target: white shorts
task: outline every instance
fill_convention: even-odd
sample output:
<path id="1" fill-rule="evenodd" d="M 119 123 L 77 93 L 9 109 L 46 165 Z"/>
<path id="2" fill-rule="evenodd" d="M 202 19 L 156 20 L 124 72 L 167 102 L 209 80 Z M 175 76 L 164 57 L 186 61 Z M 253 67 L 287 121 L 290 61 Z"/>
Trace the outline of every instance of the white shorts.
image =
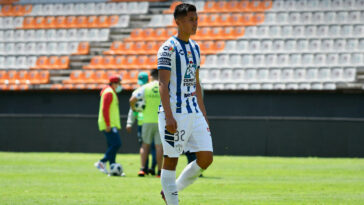
<path id="1" fill-rule="evenodd" d="M 209 127 L 202 113 L 191 113 L 189 114 L 173 113 L 174 118 L 177 122 L 177 133 L 172 134 L 167 131 L 165 127 L 166 123 L 165 118 L 165 113 L 161 112 L 159 115 L 159 130 L 163 148 L 163 152 L 165 156 L 172 158 L 176 158 L 180 156 L 184 151 L 196 152 L 203 151 L 213 151 L 211 135 Z"/>

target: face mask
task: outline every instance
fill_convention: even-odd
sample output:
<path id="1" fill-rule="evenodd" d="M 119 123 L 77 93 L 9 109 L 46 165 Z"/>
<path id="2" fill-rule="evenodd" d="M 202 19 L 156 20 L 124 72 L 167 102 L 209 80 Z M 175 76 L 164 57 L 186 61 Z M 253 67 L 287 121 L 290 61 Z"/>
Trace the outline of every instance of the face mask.
<path id="1" fill-rule="evenodd" d="M 120 85 L 118 85 L 115 90 L 118 94 L 119 93 L 122 91 L 122 86 Z"/>

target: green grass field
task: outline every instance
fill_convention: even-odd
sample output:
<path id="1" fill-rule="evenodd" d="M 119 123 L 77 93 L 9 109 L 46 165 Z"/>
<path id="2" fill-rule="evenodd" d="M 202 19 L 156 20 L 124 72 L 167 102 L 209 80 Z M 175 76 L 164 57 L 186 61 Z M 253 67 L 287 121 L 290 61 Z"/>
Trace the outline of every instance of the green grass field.
<path id="1" fill-rule="evenodd" d="M 180 205 L 230 205 L 253 204 L 364 204 L 364 159 L 294 158 L 260 157 L 247 157 L 215 156 L 213 165 L 204 173 L 204 177 L 180 193 Z M 159 194 L 161 189 L 160 180 L 154 177 L 137 178 L 139 155 L 117 155 L 117 161 L 123 165 L 127 177 L 109 177 L 96 170 L 92 164 L 103 155 L 97 154 L 43 153 L 18 153 L 0 152 L 0 204 L 22 204 L 27 205 L 52 204 L 99 204 L 146 205 L 163 204 Z M 186 163 L 186 158 L 182 157 L 179 162 L 178 174 Z"/>

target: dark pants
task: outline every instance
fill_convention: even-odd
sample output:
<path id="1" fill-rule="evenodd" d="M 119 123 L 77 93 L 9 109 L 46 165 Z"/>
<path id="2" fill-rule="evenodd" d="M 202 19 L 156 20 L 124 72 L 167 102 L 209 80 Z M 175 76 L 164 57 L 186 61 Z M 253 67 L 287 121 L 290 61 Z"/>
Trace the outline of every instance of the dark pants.
<path id="1" fill-rule="evenodd" d="M 107 150 L 103 159 L 102 159 L 99 161 L 105 162 L 109 161 L 110 165 L 116 162 L 115 161 L 115 160 L 118 149 L 121 147 L 121 141 L 118 130 L 116 128 L 112 128 L 110 132 L 107 132 L 103 131 L 104 136 L 105 135 L 107 142 L 108 149 Z"/>
<path id="2" fill-rule="evenodd" d="M 188 162 L 188 164 L 197 159 L 196 156 L 196 154 L 195 153 L 187 152 L 185 154 L 187 158 Z"/>

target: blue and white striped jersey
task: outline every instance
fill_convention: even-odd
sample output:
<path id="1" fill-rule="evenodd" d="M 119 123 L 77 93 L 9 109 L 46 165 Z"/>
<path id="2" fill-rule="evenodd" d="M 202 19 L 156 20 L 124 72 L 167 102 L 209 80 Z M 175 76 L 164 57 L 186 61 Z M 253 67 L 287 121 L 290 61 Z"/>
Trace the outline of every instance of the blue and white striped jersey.
<path id="1" fill-rule="evenodd" d="M 195 79 L 196 72 L 200 67 L 200 50 L 198 45 L 195 41 L 191 40 L 187 42 L 178 39 L 175 35 L 166 41 L 159 49 L 158 54 L 158 70 L 163 69 L 171 71 L 171 75 L 170 79 L 169 88 L 170 101 L 172 112 L 181 113 L 196 113 L 200 112 L 197 102 L 196 93 L 196 77 Z M 160 111 L 163 111 L 163 107 L 160 105 Z"/>

